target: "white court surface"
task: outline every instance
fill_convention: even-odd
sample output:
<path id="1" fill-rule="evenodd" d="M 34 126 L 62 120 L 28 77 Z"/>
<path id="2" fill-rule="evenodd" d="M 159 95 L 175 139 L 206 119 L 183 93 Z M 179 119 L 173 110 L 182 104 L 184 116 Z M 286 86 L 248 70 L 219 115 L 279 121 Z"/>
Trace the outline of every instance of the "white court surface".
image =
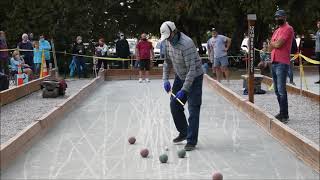
<path id="1" fill-rule="evenodd" d="M 1 179 L 12 179 L 16 178 L 33 179 L 39 178 L 74 179 L 84 178 L 91 179 L 210 179 L 213 171 L 221 171 L 226 179 L 317 179 L 320 175 L 300 161 L 284 146 L 270 136 L 251 120 L 237 110 L 222 97 L 204 85 L 198 145 L 196 151 L 188 152 L 186 158 L 179 159 L 176 152 L 184 147 L 185 142 L 176 146 L 170 142 L 177 135 L 169 108 L 169 96 L 164 92 L 161 80 L 154 80 L 150 83 L 144 83 L 140 84 L 135 81 L 108 81 L 98 88 L 85 100 L 77 106 L 75 110 L 68 114 L 36 144 L 32 148 L 22 155 L 7 169 L 1 172 Z M 167 164 L 161 164 L 158 158 L 165 150 L 165 146 L 169 147 L 168 155 L 169 159 Z M 151 152 L 148 158 L 140 158 L 139 150 L 145 147 Z M 135 136 L 137 140 L 136 144 L 130 146 L 127 139 L 131 136 Z"/>

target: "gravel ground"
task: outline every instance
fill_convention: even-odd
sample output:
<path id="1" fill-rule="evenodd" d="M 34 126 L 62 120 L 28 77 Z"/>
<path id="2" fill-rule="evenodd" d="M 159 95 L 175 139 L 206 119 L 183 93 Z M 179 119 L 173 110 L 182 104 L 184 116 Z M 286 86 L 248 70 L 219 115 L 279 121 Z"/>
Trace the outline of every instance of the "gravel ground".
<path id="1" fill-rule="evenodd" d="M 0 140 L 1 144 L 5 142 L 22 130 L 35 120 L 42 116 L 45 112 L 46 113 L 61 103 L 66 99 L 80 90 L 80 88 L 87 84 L 92 80 L 88 79 L 81 80 L 67 80 L 68 87 L 66 91 L 66 96 L 53 99 L 42 99 L 42 91 L 38 91 L 31 94 L 5 106 L 1 107 L 0 114 L 0 130 L 1 136 Z"/>
<path id="2" fill-rule="evenodd" d="M 313 83 L 319 80 L 319 74 L 316 72 L 310 72 L 306 71 L 305 74 L 305 79 L 307 84 L 308 90 L 309 90 L 317 94 L 320 94 L 320 84 Z M 295 71 L 294 74 L 294 82 L 295 82 L 297 87 L 300 88 L 300 80 L 299 71 Z M 306 86 L 303 80 L 302 87 L 304 89 L 306 89 Z"/>
<path id="3" fill-rule="evenodd" d="M 290 120 L 287 125 L 291 128 L 295 130 L 311 140 L 317 144 L 319 144 L 320 136 L 319 130 L 320 120 L 319 103 L 317 103 L 299 95 L 288 94 L 288 100 L 289 112 Z M 262 83 L 262 89 L 267 91 L 267 93 L 262 95 L 254 95 L 255 104 L 268 112 L 273 115 L 276 115 L 279 111 L 279 107 L 277 101 L 276 96 L 273 91 L 268 91 L 268 86 Z M 245 98 L 249 98 L 242 94 L 242 80 L 232 80 L 228 83 L 224 81 L 222 83 L 238 94 Z"/>

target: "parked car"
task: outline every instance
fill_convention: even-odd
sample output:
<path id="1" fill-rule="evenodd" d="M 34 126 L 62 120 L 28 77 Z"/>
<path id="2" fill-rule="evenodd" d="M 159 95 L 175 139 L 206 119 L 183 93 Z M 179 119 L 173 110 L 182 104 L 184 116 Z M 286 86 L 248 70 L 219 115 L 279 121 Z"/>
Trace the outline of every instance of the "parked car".
<path id="1" fill-rule="evenodd" d="M 131 56 L 135 56 L 135 51 L 137 43 L 137 39 L 127 39 L 129 46 Z"/>

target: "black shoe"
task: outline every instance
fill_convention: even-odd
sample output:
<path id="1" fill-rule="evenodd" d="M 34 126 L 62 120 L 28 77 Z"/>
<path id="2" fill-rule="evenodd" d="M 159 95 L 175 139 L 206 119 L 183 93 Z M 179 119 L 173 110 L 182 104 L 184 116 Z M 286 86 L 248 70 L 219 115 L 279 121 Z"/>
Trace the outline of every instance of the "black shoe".
<path id="1" fill-rule="evenodd" d="M 320 79 L 319 81 L 315 82 L 315 84 L 320 84 Z"/>
<path id="2" fill-rule="evenodd" d="M 186 140 L 187 136 L 183 136 L 179 135 L 179 136 L 173 139 L 174 144 L 175 143 L 178 143 L 183 141 Z"/>
<path id="3" fill-rule="evenodd" d="M 186 151 L 191 151 L 195 149 L 196 147 L 196 145 L 189 144 L 187 143 L 184 148 Z"/>
<path id="4" fill-rule="evenodd" d="M 283 123 L 285 124 L 288 123 L 289 119 L 289 116 L 287 115 L 278 114 L 274 117 Z"/>

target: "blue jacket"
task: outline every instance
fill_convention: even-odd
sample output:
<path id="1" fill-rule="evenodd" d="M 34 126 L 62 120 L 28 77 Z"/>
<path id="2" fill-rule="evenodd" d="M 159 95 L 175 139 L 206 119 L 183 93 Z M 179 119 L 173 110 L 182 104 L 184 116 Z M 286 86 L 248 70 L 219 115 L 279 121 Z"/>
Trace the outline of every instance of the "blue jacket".
<path id="1" fill-rule="evenodd" d="M 50 52 L 48 52 L 51 50 L 51 46 L 49 42 L 46 40 L 40 40 L 39 43 L 39 47 L 40 51 L 45 50 L 49 50 L 47 51 L 45 51 L 45 59 L 46 61 L 50 61 Z"/>
<path id="2" fill-rule="evenodd" d="M 42 51 L 39 50 L 41 49 L 38 49 L 34 48 L 33 54 L 34 52 L 33 61 L 35 63 L 41 63 L 42 57 Z"/>
<path id="3" fill-rule="evenodd" d="M 18 66 L 22 64 L 22 62 L 19 58 L 19 60 L 16 60 L 12 57 L 10 60 L 11 70 L 14 71 L 18 71 Z"/>

